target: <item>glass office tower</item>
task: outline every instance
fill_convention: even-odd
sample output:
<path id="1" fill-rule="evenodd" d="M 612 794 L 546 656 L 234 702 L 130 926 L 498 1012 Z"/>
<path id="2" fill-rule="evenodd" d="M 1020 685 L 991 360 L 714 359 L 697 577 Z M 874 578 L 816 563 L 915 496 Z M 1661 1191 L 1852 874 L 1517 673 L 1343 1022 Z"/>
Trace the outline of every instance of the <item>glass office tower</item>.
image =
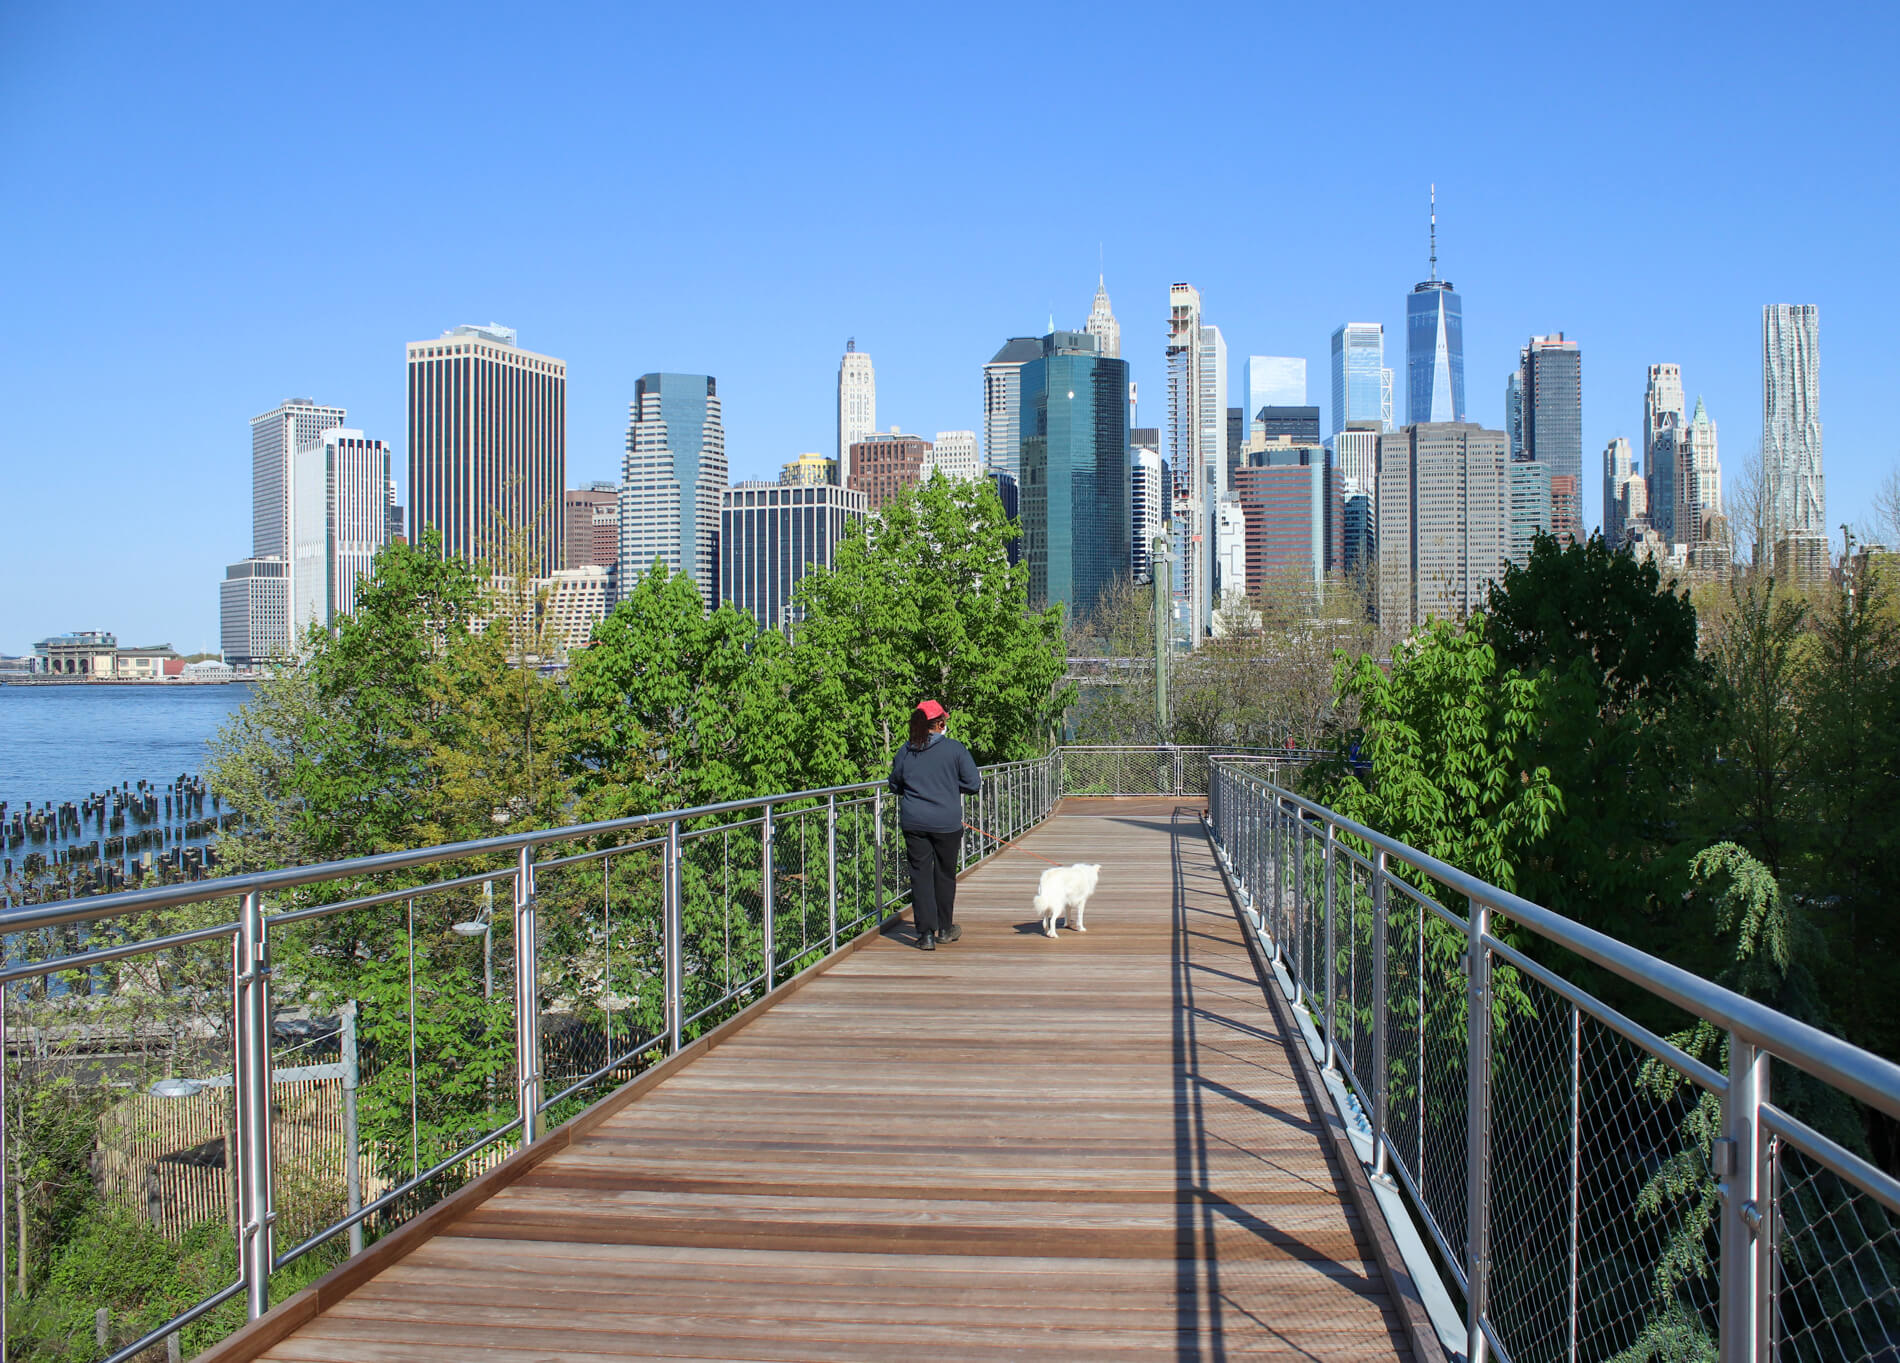
<path id="1" fill-rule="evenodd" d="M 1020 506 L 1025 558 L 1030 570 L 1030 599 L 1036 606 L 1064 602 L 1072 619 L 1091 612 L 1112 582 L 1128 578 L 1131 563 L 1132 479 L 1127 413 L 1128 365 L 1124 360 L 1098 355 L 1094 336 L 1079 332 L 1056 331 L 1041 340 L 1041 355 L 1021 366 L 1019 420 L 1021 448 Z"/>
<path id="2" fill-rule="evenodd" d="M 1332 334 L 1331 386 L 1332 410 L 1331 432 L 1337 434 L 1352 422 L 1381 422 L 1383 418 L 1384 384 L 1383 325 L 1378 323 L 1347 323 Z"/>
<path id="3" fill-rule="evenodd" d="M 1461 300 L 1449 282 L 1434 279 L 1419 283 L 1407 300 L 1407 418 L 1410 423 L 1464 421 L 1466 415 Z"/>

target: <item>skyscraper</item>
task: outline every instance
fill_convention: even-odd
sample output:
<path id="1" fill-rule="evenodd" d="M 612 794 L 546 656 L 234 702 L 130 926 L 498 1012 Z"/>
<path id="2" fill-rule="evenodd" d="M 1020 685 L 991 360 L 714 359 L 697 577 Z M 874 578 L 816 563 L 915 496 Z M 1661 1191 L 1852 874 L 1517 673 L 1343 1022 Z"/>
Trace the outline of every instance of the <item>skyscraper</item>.
<path id="1" fill-rule="evenodd" d="M 1648 366 L 1644 405 L 1642 471 L 1646 481 L 1645 500 L 1650 527 L 1656 531 L 1665 545 L 1675 540 L 1674 514 L 1679 433 L 1686 416 L 1679 364 L 1653 364 Z"/>
<path id="2" fill-rule="evenodd" d="M 1249 427 L 1263 406 L 1305 406 L 1307 401 L 1306 359 L 1299 357 L 1249 355 L 1245 366 L 1246 398 L 1244 421 Z"/>
<path id="3" fill-rule="evenodd" d="M 445 554 L 479 564 L 497 565 L 509 539 L 531 551 L 535 576 L 551 576 L 560 562 L 565 481 L 565 362 L 519 348 L 513 328 L 459 325 L 436 339 L 407 345 L 409 490 L 412 542 L 428 527 L 440 530 Z"/>
<path id="4" fill-rule="evenodd" d="M 1225 436 L 1225 346 L 1217 328 L 1203 323 L 1199 291 L 1189 284 L 1177 283 L 1170 288 L 1170 330 L 1167 348 L 1169 399 L 1169 449 L 1175 503 L 1172 535 L 1176 556 L 1177 638 L 1196 648 L 1212 627 L 1215 545 L 1214 507 L 1226 483 Z"/>
<path id="5" fill-rule="evenodd" d="M 803 486 L 838 485 L 837 473 L 838 467 L 836 459 L 814 451 L 799 454 L 798 458 L 783 465 L 779 480 L 781 484 Z"/>
<path id="6" fill-rule="evenodd" d="M 1015 337 L 1009 339 L 984 367 L 984 449 L 985 471 L 991 474 L 1006 473 L 1013 480 L 1018 478 L 1020 465 L 1019 430 L 1020 402 L 1020 367 L 1041 354 L 1041 341 L 1037 338 Z"/>
<path id="7" fill-rule="evenodd" d="M 1024 556 L 1030 574 L 1029 593 L 1032 606 L 1064 602 L 1072 619 L 1089 614 L 1112 583 L 1126 578 L 1131 565 L 1132 483 L 1128 420 L 1128 363 L 1100 355 L 1089 334 L 1057 331 L 1044 338 L 1039 357 L 1021 366 L 1020 422 L 1022 457 L 1020 496 Z"/>
<path id="8" fill-rule="evenodd" d="M 1790 537 L 1825 542 L 1827 535 L 1821 423 L 1818 408 L 1818 305 L 1775 304 L 1762 307 L 1763 401 L 1763 533 L 1771 547 Z M 1812 557 L 1812 551 L 1804 548 L 1803 557 Z"/>
<path id="9" fill-rule="evenodd" d="M 316 442 L 324 430 L 341 426 L 346 419 L 346 409 L 319 405 L 311 398 L 291 398 L 251 420 L 253 455 L 253 558 L 291 558 L 292 461 L 296 451 Z"/>
<path id="10" fill-rule="evenodd" d="M 1152 581 L 1153 570 L 1152 546 L 1155 538 L 1166 533 L 1169 498 L 1164 482 L 1164 464 L 1158 449 L 1152 443 L 1133 446 L 1131 455 L 1131 573 L 1136 582 Z"/>
<path id="11" fill-rule="evenodd" d="M 1112 313 L 1109 297 L 1106 291 L 1104 275 L 1100 280 L 1084 330 L 1096 340 L 1097 354 L 1107 358 L 1118 358 L 1120 350 L 1120 327 Z"/>
<path id="12" fill-rule="evenodd" d="M 1628 439 L 1618 436 L 1609 442 L 1603 453 L 1603 530 L 1606 543 L 1616 547 L 1623 542 L 1625 530 L 1625 484 L 1634 477 L 1632 450 Z"/>
<path id="13" fill-rule="evenodd" d="M 1507 434 L 1470 423 L 1419 423 L 1380 438 L 1377 501 L 1377 551 L 1379 566 L 1379 613 L 1381 622 L 1408 631 L 1432 617 L 1460 619 L 1483 606 L 1489 585 L 1500 578 L 1509 543 L 1509 455 Z"/>
<path id="14" fill-rule="evenodd" d="M 797 583 L 813 568 L 829 568 L 850 525 L 866 515 L 867 505 L 863 492 L 830 485 L 755 484 L 729 489 L 722 494 L 719 581 L 723 599 L 750 613 L 762 627 L 783 630 L 795 622 L 793 599 Z"/>
<path id="15" fill-rule="evenodd" d="M 1331 432 L 1337 433 L 1353 422 L 1383 422 L 1389 418 L 1386 409 L 1388 379 L 1384 364 L 1382 323 L 1345 323 L 1333 333 L 1331 344 Z"/>
<path id="16" fill-rule="evenodd" d="M 252 419 L 253 499 L 253 544 L 251 557 L 229 566 L 219 587 L 221 647 L 227 661 L 240 666 L 262 664 L 285 656 L 292 650 L 293 460 L 298 449 L 319 440 L 324 431 L 340 426 L 347 416 L 344 408 L 318 405 L 312 398 L 293 398 Z"/>
<path id="17" fill-rule="evenodd" d="M 875 375 L 871 357 L 857 349 L 854 338 L 848 340 L 838 373 L 837 457 L 840 483 L 845 484 L 849 477 L 849 446 L 872 435 L 877 429 Z"/>
<path id="18" fill-rule="evenodd" d="M 1512 371 L 1507 377 L 1504 404 L 1505 415 L 1504 428 L 1510 441 L 1510 456 L 1513 461 L 1520 461 L 1526 458 L 1524 447 L 1522 371 L 1521 367 Z"/>
<path id="19" fill-rule="evenodd" d="M 1462 348 L 1462 301 L 1450 282 L 1438 279 L 1435 237 L 1435 184 L 1432 193 L 1430 278 L 1417 284 L 1407 300 L 1407 327 L 1408 423 L 1462 422 L 1466 421 L 1464 360 Z"/>
<path id="20" fill-rule="evenodd" d="M 1560 503 L 1567 515 L 1552 521 L 1551 532 L 1580 542 L 1584 538 L 1581 522 L 1580 497 L 1582 485 L 1581 404 L 1581 363 L 1579 347 L 1561 333 L 1532 337 L 1520 353 L 1520 379 L 1523 458 L 1550 466 L 1553 512 Z"/>
<path id="21" fill-rule="evenodd" d="M 703 603 L 718 601 L 718 543 L 722 497 L 728 482 L 721 407 L 714 378 L 703 374 L 649 373 L 638 379 L 630 413 L 620 492 L 620 538 L 617 592 L 624 598 L 658 558 L 670 571 L 692 575 Z"/>
<path id="22" fill-rule="evenodd" d="M 1265 440 L 1255 437 L 1235 475 L 1235 490 L 1245 516 L 1245 591 L 1250 599 L 1257 599 L 1265 586 L 1295 579 L 1319 589 L 1327 576 L 1344 568 L 1344 501 L 1337 471 L 1330 453 L 1315 441 L 1301 443 L 1285 437 Z M 1237 584 L 1224 584 L 1224 596 Z"/>
<path id="23" fill-rule="evenodd" d="M 1381 423 L 1376 419 L 1353 422 L 1333 436 L 1332 443 L 1336 464 L 1340 472 L 1343 486 L 1348 493 L 1355 491 L 1370 495 L 1374 492 L 1377 464 L 1377 452 Z"/>
<path id="24" fill-rule="evenodd" d="M 1536 535 L 1552 533 L 1554 511 L 1553 506 L 1551 465 L 1520 460 L 1510 462 L 1507 468 L 1509 483 L 1509 529 L 1506 556 L 1509 562 L 1520 565 L 1528 562 Z"/>
<path id="25" fill-rule="evenodd" d="M 375 558 L 387 542 L 387 510 L 392 458 L 386 442 L 366 438 L 361 431 L 332 426 L 297 451 L 292 460 L 292 638 L 300 637 L 313 625 L 328 629 L 341 617 L 354 614 L 359 581 L 372 573 Z"/>
<path id="26" fill-rule="evenodd" d="M 1693 415 L 1683 428 L 1678 466 L 1676 523 L 1682 540 L 1692 546 L 1726 536 L 1721 490 L 1721 478 L 1716 423 L 1708 416 L 1702 397 L 1698 398 Z"/>

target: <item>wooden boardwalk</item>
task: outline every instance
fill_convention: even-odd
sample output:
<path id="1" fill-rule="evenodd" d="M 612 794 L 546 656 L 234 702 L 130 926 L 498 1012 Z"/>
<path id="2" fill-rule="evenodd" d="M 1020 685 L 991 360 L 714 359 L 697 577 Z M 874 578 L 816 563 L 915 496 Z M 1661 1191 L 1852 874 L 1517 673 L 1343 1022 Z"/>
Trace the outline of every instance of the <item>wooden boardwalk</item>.
<path id="1" fill-rule="evenodd" d="M 1302 1358 L 1368 1360 L 1412 1356 L 1404 1330 L 1257 975 L 1192 801 L 1071 801 L 1021 843 L 970 874 L 958 892 L 962 942 L 922 954 L 905 928 L 852 954 L 703 1057 L 693 1060 L 311 1318 L 260 1356 L 285 1363 L 513 1363 L 570 1359 L 901 1360 Z M 1029 905 L 1043 863 L 1029 854 L 1104 864 L 1086 935 L 1039 936 Z"/>

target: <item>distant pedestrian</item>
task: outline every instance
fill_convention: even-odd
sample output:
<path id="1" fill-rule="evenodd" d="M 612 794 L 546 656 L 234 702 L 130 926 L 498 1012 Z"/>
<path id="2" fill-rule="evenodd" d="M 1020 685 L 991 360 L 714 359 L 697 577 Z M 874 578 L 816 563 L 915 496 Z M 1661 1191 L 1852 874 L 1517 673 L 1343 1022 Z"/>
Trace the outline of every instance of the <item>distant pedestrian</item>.
<path id="1" fill-rule="evenodd" d="M 960 742 L 947 736 L 947 716 L 943 705 L 927 699 L 909 717 L 909 739 L 894 756 L 889 787 L 899 798 L 899 824 L 903 836 L 912 889 L 913 918 L 921 950 L 934 950 L 938 942 L 955 942 L 962 930 L 953 922 L 957 870 L 963 831 L 962 796 L 979 792 L 981 779 L 970 753 Z"/>

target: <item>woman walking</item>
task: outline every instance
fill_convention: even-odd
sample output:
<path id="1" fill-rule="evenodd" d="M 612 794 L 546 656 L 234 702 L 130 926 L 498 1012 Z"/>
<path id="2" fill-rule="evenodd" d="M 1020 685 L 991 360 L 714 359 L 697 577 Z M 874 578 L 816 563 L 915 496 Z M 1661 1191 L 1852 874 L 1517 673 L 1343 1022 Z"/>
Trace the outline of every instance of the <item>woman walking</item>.
<path id="1" fill-rule="evenodd" d="M 909 715 L 909 740 L 894 757 L 889 785 L 900 801 L 899 814 L 913 894 L 913 918 L 921 950 L 934 950 L 938 942 L 955 942 L 962 930 L 953 921 L 957 868 L 963 829 L 962 796 L 980 791 L 980 776 L 967 747 L 946 735 L 947 719 L 943 705 L 926 699 Z"/>

